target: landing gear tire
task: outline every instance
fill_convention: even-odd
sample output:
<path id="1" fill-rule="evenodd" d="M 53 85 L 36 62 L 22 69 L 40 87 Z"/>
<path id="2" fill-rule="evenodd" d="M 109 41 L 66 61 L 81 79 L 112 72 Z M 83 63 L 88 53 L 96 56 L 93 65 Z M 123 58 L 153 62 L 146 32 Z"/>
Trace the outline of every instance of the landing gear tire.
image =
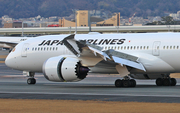
<path id="1" fill-rule="evenodd" d="M 115 86 L 118 87 L 122 87 L 123 83 L 122 85 L 122 80 L 118 79 L 115 81 Z"/>
<path id="2" fill-rule="evenodd" d="M 123 80 L 123 87 L 130 87 L 131 85 L 131 84 L 130 80 Z"/>
<path id="3" fill-rule="evenodd" d="M 115 82 L 115 86 L 118 87 L 135 87 L 136 85 L 136 81 L 133 79 L 129 80 L 125 80 L 117 79 Z"/>
<path id="4" fill-rule="evenodd" d="M 167 79 L 164 79 L 163 82 L 163 86 L 170 86 L 171 85 L 171 81 L 168 77 Z"/>
<path id="5" fill-rule="evenodd" d="M 32 84 L 36 84 L 36 79 L 34 78 L 28 78 L 27 80 L 27 84 L 30 84 L 28 85 Z"/>
<path id="6" fill-rule="evenodd" d="M 163 79 L 162 78 L 158 78 L 157 80 L 156 78 L 156 85 L 158 86 L 162 86 L 163 84 Z"/>
<path id="7" fill-rule="evenodd" d="M 159 86 L 175 86 L 177 82 L 175 78 L 169 78 L 161 79 L 163 78 L 160 78 L 156 79 L 156 85 Z"/>
<path id="8" fill-rule="evenodd" d="M 130 80 L 131 84 L 131 87 L 135 87 L 136 85 L 136 81 L 133 79 Z"/>
<path id="9" fill-rule="evenodd" d="M 175 78 L 171 78 L 170 81 L 171 79 L 171 86 L 176 86 L 177 81 L 176 80 Z"/>

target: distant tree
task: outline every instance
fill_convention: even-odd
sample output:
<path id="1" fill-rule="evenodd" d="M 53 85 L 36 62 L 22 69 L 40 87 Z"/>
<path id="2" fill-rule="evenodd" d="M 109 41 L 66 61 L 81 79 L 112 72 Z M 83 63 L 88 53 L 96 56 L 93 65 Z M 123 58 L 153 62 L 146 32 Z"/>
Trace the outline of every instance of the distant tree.
<path id="1" fill-rule="evenodd" d="M 165 24 L 160 21 L 155 21 L 151 23 L 147 23 L 146 25 L 163 25 Z"/>
<path id="2" fill-rule="evenodd" d="M 167 17 L 161 17 L 162 19 L 162 21 L 157 21 L 150 23 L 145 24 L 147 25 L 176 25 L 178 23 L 172 19 L 174 18 L 170 16 L 165 16 Z"/>
<path id="3" fill-rule="evenodd" d="M 3 27 L 2 22 L 0 19 L 0 28 Z"/>
<path id="4" fill-rule="evenodd" d="M 147 25 L 158 25 L 154 22 L 150 23 L 145 24 Z"/>
<path id="5" fill-rule="evenodd" d="M 167 17 L 162 17 L 162 21 L 164 21 L 164 24 L 167 25 L 174 25 L 175 24 L 175 20 L 174 22 L 173 17 L 169 16 L 165 16 Z"/>
<path id="6" fill-rule="evenodd" d="M 164 16 L 164 12 L 169 12 L 174 13 L 180 10 L 179 6 L 180 4 L 180 0 L 129 0 L 75 0 L 26 0 L 0 0 L 0 18 L 4 15 L 8 15 L 12 17 L 13 18 L 23 18 L 34 17 L 38 15 L 40 15 L 43 17 L 56 16 L 65 17 L 63 16 L 68 16 L 72 14 L 72 9 L 89 10 L 98 10 L 109 11 L 113 13 L 116 12 L 120 12 L 122 17 L 123 16 L 130 17 L 137 11 L 136 16 L 146 17 L 149 16 Z M 168 24 L 172 24 L 171 21 L 170 23 L 166 23 Z"/>

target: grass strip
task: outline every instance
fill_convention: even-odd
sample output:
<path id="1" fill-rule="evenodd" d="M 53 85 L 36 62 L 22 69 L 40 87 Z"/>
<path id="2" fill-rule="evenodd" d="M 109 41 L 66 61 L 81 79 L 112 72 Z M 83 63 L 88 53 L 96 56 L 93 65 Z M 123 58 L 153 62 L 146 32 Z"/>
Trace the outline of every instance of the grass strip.
<path id="1" fill-rule="evenodd" d="M 122 102 L 102 101 L 95 101 L 67 100 L 35 100 L 17 99 L 0 99 L 0 113 L 17 113 L 15 112 L 22 113 L 33 113 L 31 112 L 40 113 L 57 113 L 55 112 L 64 113 L 162 113 L 160 112 L 167 113 L 172 113 L 176 112 L 176 113 L 180 111 L 180 103 L 153 103 L 133 102 Z"/>

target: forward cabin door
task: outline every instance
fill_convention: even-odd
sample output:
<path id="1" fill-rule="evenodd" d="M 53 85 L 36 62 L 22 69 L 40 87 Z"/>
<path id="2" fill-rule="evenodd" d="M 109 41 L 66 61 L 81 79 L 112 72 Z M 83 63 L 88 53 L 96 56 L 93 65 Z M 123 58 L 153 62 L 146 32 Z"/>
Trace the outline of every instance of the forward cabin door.
<path id="1" fill-rule="evenodd" d="M 22 57 L 27 57 L 27 52 L 29 49 L 29 44 L 27 43 L 26 42 L 23 46 L 21 54 Z"/>
<path id="2" fill-rule="evenodd" d="M 160 46 L 161 42 L 160 41 L 156 41 L 153 43 L 153 47 L 152 54 L 155 56 L 159 56 L 160 54 Z"/>

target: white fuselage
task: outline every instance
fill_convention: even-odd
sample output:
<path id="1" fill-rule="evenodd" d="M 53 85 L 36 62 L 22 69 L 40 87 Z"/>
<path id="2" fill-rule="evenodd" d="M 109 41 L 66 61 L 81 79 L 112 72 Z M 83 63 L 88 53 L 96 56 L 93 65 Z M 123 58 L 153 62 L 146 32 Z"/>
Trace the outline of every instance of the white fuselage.
<path id="1" fill-rule="evenodd" d="M 146 69 L 146 73 L 171 73 L 180 72 L 180 33 L 140 33 L 138 34 L 79 34 L 75 35 L 75 40 L 85 40 L 92 44 L 95 44 L 99 46 L 103 47 L 103 51 L 111 49 L 138 57 L 140 62 L 143 64 Z M 65 55 L 65 56 L 70 55 L 74 55 L 60 42 L 69 35 L 51 35 L 49 36 L 42 36 L 25 41 L 18 44 L 15 48 L 8 56 L 6 60 L 6 65 L 12 68 L 19 70 L 27 71 L 32 72 L 42 72 L 42 68 L 43 64 L 48 58 L 56 56 Z"/>

